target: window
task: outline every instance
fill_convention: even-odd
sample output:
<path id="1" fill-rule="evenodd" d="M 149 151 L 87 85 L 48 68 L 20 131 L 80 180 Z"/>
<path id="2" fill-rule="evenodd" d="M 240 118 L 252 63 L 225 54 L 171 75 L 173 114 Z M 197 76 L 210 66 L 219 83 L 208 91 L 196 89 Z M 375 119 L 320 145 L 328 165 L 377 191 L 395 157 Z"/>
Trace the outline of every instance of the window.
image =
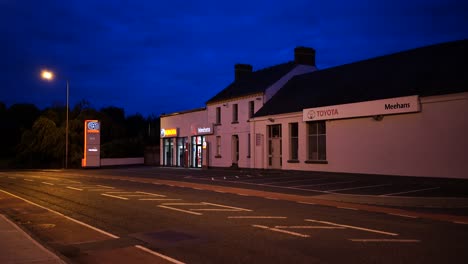
<path id="1" fill-rule="evenodd" d="M 237 123 L 238 121 L 238 104 L 233 104 L 232 112 L 233 116 L 232 117 L 232 121 L 233 123 Z"/>
<path id="2" fill-rule="evenodd" d="M 298 160 L 298 123 L 290 123 L 289 125 L 290 145 L 290 160 Z"/>
<path id="3" fill-rule="evenodd" d="M 248 158 L 250 158 L 251 154 L 251 149 L 250 151 L 251 147 L 251 140 L 250 133 L 248 133 L 247 146 L 248 144 L 247 149 L 247 154 L 248 152 L 247 157 Z"/>
<path id="4" fill-rule="evenodd" d="M 216 136 L 216 156 L 214 157 L 221 157 L 221 136 Z"/>
<path id="5" fill-rule="evenodd" d="M 221 107 L 216 107 L 216 124 L 221 124 Z"/>
<path id="6" fill-rule="evenodd" d="M 249 101 L 249 118 L 252 118 L 255 112 L 254 111 L 254 101 Z"/>
<path id="7" fill-rule="evenodd" d="M 316 122 L 308 122 L 308 161 L 326 161 L 326 128 L 325 121 L 320 121 Z"/>

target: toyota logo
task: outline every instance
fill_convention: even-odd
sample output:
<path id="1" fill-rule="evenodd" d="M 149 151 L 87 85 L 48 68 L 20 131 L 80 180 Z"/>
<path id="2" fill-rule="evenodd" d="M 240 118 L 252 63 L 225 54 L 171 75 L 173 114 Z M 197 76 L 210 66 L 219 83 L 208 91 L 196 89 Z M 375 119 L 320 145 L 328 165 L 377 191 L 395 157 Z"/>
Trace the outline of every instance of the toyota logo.
<path id="1" fill-rule="evenodd" d="M 317 113 L 313 110 L 311 110 L 307 112 L 307 118 L 311 120 L 315 118 L 316 114 Z"/>

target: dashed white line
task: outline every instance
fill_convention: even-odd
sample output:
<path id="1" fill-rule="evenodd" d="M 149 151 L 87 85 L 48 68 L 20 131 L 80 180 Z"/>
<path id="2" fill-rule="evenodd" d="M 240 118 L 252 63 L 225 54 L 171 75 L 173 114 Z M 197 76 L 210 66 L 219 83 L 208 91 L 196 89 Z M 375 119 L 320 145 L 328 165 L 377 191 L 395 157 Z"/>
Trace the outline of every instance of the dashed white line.
<path id="1" fill-rule="evenodd" d="M 420 242 L 420 240 L 408 239 L 349 239 L 350 241 L 357 242 L 381 242 L 406 243 L 416 243 Z"/>
<path id="2" fill-rule="evenodd" d="M 136 193 L 144 194 L 152 196 L 162 197 L 166 197 L 167 196 L 159 194 L 144 192 L 140 191 L 136 191 Z"/>
<path id="3" fill-rule="evenodd" d="M 307 238 L 307 237 L 311 237 L 308 235 L 289 231 L 275 228 L 271 228 L 267 226 L 259 225 L 253 225 L 251 226 L 255 227 L 272 231 L 283 233 L 295 236 Z"/>
<path id="4" fill-rule="evenodd" d="M 35 180 L 28 179 L 27 180 L 26 178 L 22 180 L 32 182 Z"/>
<path id="5" fill-rule="evenodd" d="M 40 182 L 47 185 L 55 185 L 53 183 L 45 182 Z"/>
<path id="6" fill-rule="evenodd" d="M 190 211 L 211 211 L 216 212 L 214 211 L 227 212 L 231 212 L 238 211 L 236 212 L 240 211 L 236 209 L 231 209 L 221 208 L 223 209 L 215 208 L 204 208 L 200 209 L 190 209 Z"/>
<path id="7" fill-rule="evenodd" d="M 186 263 L 177 260 L 168 256 L 162 254 L 149 249 L 140 245 L 135 245 L 135 247 L 150 254 L 157 256 L 166 260 L 173 263 L 178 264 L 184 264 Z"/>
<path id="8" fill-rule="evenodd" d="M 278 198 L 270 197 L 263 197 L 266 199 L 274 200 L 278 200 Z"/>
<path id="9" fill-rule="evenodd" d="M 387 196 L 396 195 L 412 193 L 424 191 L 429 190 L 439 189 L 441 187 L 432 187 L 434 188 L 429 188 L 413 190 L 409 191 L 393 193 L 383 194 L 378 196 Z"/>
<path id="10" fill-rule="evenodd" d="M 96 185 L 96 186 L 104 188 L 113 189 L 115 189 L 115 187 L 108 186 L 102 185 Z"/>
<path id="11" fill-rule="evenodd" d="M 406 215 L 402 214 L 388 213 L 390 215 L 403 217 L 410 218 L 419 218 L 416 216 Z"/>
<path id="12" fill-rule="evenodd" d="M 101 195 L 114 198 L 118 199 L 127 200 L 128 200 L 128 198 L 119 196 L 112 195 L 110 194 L 102 193 Z"/>
<path id="13" fill-rule="evenodd" d="M 285 219 L 288 217 L 278 216 L 229 216 L 226 218 L 235 219 Z"/>
<path id="14" fill-rule="evenodd" d="M 159 207 L 172 210 L 186 213 L 196 215 L 202 215 L 202 213 L 199 213 L 191 211 L 181 209 L 168 206 L 162 205 L 158 205 L 158 207 Z"/>
<path id="15" fill-rule="evenodd" d="M 83 189 L 73 187 L 69 186 L 66 187 L 66 188 L 79 191 L 83 191 Z"/>
<path id="16" fill-rule="evenodd" d="M 468 225 L 468 222 L 458 221 L 453 221 L 453 223 L 460 224 Z"/>
<path id="17" fill-rule="evenodd" d="M 314 222 L 326 224 L 343 227 L 353 229 L 359 230 L 376 233 L 394 236 L 396 236 L 399 234 L 395 233 L 388 232 L 372 229 L 348 225 L 339 224 L 331 222 L 315 220 L 311 219 L 305 219 L 305 221 L 312 222 Z"/>
<path id="18" fill-rule="evenodd" d="M 303 204 L 312 205 L 316 205 L 316 203 L 306 202 L 299 202 L 297 203 Z"/>

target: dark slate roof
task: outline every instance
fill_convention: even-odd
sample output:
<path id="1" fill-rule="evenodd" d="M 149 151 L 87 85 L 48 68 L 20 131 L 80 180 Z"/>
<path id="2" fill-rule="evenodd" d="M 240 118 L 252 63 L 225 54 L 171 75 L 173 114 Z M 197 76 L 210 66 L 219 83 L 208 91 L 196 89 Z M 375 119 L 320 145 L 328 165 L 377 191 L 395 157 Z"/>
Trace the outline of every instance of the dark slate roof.
<path id="1" fill-rule="evenodd" d="M 270 67 L 255 71 L 251 73 L 246 77 L 239 80 L 236 80 L 216 95 L 207 101 L 207 104 L 234 98 L 262 92 L 265 92 L 266 89 L 288 73 L 298 65 L 293 62 L 289 62 Z"/>
<path id="2" fill-rule="evenodd" d="M 308 73 L 294 77 L 271 99 L 254 115 L 255 117 L 286 113 L 299 112 L 306 108 L 310 108 L 397 97 L 414 95 L 427 96 L 464 92 L 468 92 L 468 40 L 459 40 L 410 50 L 331 68 Z"/>

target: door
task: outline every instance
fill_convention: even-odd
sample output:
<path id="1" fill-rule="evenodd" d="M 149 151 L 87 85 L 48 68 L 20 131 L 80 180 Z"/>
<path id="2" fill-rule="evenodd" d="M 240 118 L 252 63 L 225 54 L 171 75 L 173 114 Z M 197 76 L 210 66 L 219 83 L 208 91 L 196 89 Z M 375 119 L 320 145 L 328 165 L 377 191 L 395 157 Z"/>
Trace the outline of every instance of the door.
<path id="1" fill-rule="evenodd" d="M 272 125 L 268 126 L 268 133 L 269 137 L 268 142 L 268 167 L 274 169 L 281 169 L 282 165 L 282 146 L 281 129 L 281 125 L 277 124 L 279 125 Z"/>
<path id="2" fill-rule="evenodd" d="M 238 135 L 233 135 L 232 138 L 232 163 L 233 165 L 237 165 L 238 164 L 239 156 L 239 139 Z"/>

